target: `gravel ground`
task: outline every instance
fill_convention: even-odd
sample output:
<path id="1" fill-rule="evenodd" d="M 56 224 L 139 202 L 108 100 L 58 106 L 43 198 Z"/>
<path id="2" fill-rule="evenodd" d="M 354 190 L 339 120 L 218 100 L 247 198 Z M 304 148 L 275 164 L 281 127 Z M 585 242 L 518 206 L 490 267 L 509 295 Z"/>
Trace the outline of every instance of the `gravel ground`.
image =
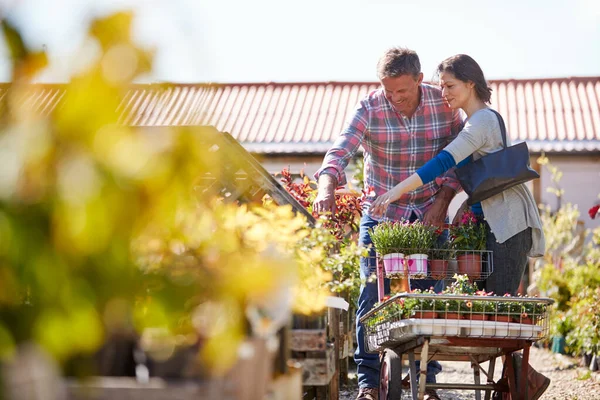
<path id="1" fill-rule="evenodd" d="M 545 349 L 539 349 L 532 346 L 530 354 L 531 365 L 537 370 L 550 378 L 551 383 L 548 389 L 540 399 L 545 400 L 600 400 L 600 372 L 591 372 L 587 369 L 578 367 L 578 360 L 567 356 L 552 353 Z M 472 382 L 472 371 L 469 364 L 465 362 L 446 362 L 442 362 L 443 372 L 438 375 L 438 382 Z M 446 390 L 439 390 L 438 394 L 442 400 L 475 400 L 474 392 L 468 391 Z M 351 382 L 348 387 L 343 387 L 340 392 L 340 400 L 354 400 L 358 392 L 356 385 L 356 375 L 354 370 L 350 375 Z M 503 369 L 499 360 L 496 367 L 496 380 Z M 403 400 L 412 398 L 409 393 L 403 393 Z M 482 374 L 482 382 L 485 378 Z"/>

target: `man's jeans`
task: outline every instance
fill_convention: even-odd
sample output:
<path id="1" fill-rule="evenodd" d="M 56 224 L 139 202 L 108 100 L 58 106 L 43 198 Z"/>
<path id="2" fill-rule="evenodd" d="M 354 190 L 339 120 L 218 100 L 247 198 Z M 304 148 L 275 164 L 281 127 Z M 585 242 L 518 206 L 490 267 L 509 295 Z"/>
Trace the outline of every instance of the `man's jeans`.
<path id="1" fill-rule="evenodd" d="M 358 320 L 374 307 L 374 305 L 378 300 L 377 282 L 373 281 L 361 286 L 356 317 L 357 347 L 354 357 L 357 367 L 358 383 L 359 387 L 370 387 L 375 388 L 379 387 L 379 376 L 380 366 L 379 355 L 367 353 L 365 343 L 365 330 Z M 376 226 L 379 222 L 364 214 L 361 220 L 359 235 L 359 244 L 365 247 L 372 243 L 367 230 Z M 369 258 L 361 258 L 360 263 L 360 272 L 361 278 L 365 279 L 376 272 L 376 257 L 375 250 L 371 248 Z M 423 280 L 415 280 L 411 282 L 411 289 L 419 288 L 424 289 L 434 286 L 436 292 L 443 288 L 443 281 Z M 426 382 L 435 384 L 436 380 L 435 376 L 443 369 L 438 361 L 432 361 L 428 363 Z M 384 282 L 385 293 L 389 295 L 390 289 L 390 280 L 385 277 Z M 411 217 L 411 221 L 417 220 L 414 214 Z"/>

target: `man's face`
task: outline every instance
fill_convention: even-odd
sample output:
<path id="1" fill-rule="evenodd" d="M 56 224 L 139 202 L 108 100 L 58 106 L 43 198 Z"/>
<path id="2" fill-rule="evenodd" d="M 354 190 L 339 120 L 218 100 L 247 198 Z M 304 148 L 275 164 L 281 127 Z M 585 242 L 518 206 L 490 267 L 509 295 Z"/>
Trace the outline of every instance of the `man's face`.
<path id="1" fill-rule="evenodd" d="M 411 75 L 403 75 L 396 77 L 387 77 L 380 80 L 385 91 L 386 97 L 397 111 L 403 114 L 409 114 L 413 112 L 418 105 L 419 99 L 419 88 L 423 79 L 423 75 L 421 72 L 417 78 L 416 78 Z"/>

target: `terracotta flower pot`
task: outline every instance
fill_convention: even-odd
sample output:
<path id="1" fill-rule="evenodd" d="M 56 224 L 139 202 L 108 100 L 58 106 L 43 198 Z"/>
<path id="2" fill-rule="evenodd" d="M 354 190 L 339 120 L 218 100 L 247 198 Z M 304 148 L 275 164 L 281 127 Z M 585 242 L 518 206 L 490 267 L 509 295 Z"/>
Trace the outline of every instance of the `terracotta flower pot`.
<path id="1" fill-rule="evenodd" d="M 434 319 L 438 317 L 438 313 L 433 311 L 416 311 L 414 317 L 413 315 L 414 318 L 429 319 Z"/>
<path id="2" fill-rule="evenodd" d="M 446 313 L 440 313 L 440 317 L 444 319 L 450 320 L 454 320 L 465 319 L 465 315 L 464 314 L 460 314 L 457 312 L 448 312 Z"/>
<path id="3" fill-rule="evenodd" d="M 517 317 L 513 318 L 513 321 L 517 323 L 528 324 L 534 325 L 534 320 L 530 317 Z"/>
<path id="4" fill-rule="evenodd" d="M 429 270 L 430 274 L 433 279 L 441 279 L 445 278 L 447 274 L 448 264 L 448 260 L 444 260 L 434 259 L 435 260 L 430 260 L 429 265 Z"/>
<path id="5" fill-rule="evenodd" d="M 487 314 L 473 313 L 474 314 L 469 314 L 467 315 L 467 319 L 473 320 L 477 320 L 482 321 L 488 320 L 488 316 Z"/>
<path id="6" fill-rule="evenodd" d="M 496 316 L 491 316 L 491 318 L 489 318 L 493 321 L 500 322 L 512 322 L 512 317 L 508 315 L 494 315 Z"/>
<path id="7" fill-rule="evenodd" d="M 480 254 L 462 254 L 457 257 L 458 267 L 458 273 L 468 275 L 472 279 L 479 279 L 481 276 L 482 262 Z"/>

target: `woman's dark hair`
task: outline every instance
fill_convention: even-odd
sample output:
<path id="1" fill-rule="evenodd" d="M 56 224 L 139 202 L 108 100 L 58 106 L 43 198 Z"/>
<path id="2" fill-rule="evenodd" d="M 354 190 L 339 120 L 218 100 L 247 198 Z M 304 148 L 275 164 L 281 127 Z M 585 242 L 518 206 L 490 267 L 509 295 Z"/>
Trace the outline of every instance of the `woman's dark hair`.
<path id="1" fill-rule="evenodd" d="M 440 63 L 437 68 L 437 75 L 439 76 L 444 72 L 449 72 L 453 74 L 456 79 L 465 82 L 472 82 L 475 84 L 474 88 L 479 99 L 486 103 L 490 103 L 491 93 L 492 89 L 488 85 L 486 81 L 482 70 L 475 60 L 469 56 L 464 54 L 459 54 L 448 58 Z"/>
<path id="2" fill-rule="evenodd" d="M 394 47 L 387 50 L 379 60 L 377 66 L 378 79 L 389 78 L 395 78 L 404 75 L 410 75 L 416 79 L 421 72 L 421 66 L 419 58 L 415 51 L 400 47 Z"/>

